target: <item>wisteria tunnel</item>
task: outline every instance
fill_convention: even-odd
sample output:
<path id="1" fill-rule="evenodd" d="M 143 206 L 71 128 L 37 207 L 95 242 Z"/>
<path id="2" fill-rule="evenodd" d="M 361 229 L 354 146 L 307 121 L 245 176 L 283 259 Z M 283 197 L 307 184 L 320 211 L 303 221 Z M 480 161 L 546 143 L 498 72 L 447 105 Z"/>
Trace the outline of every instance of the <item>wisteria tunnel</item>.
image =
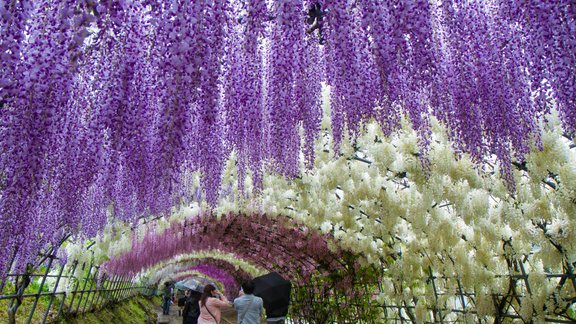
<path id="1" fill-rule="evenodd" d="M 563 0 L 75 0 L 0 0 L 0 321 L 11 323 L 56 323 L 118 305 L 143 296 L 154 298 L 166 283 L 191 279 L 213 283 L 231 301 L 238 296 L 241 284 L 270 272 L 292 282 L 287 323 L 576 323 L 576 2 Z"/>

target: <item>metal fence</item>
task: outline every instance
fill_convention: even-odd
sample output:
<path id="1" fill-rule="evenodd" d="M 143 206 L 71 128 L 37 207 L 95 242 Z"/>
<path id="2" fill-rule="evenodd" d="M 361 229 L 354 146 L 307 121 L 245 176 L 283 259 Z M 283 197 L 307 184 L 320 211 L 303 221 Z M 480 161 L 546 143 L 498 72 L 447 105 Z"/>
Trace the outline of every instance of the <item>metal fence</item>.
<path id="1" fill-rule="evenodd" d="M 418 318 L 416 307 L 419 298 L 426 298 L 418 295 L 402 296 L 404 282 L 385 276 L 385 271 L 374 270 L 374 276 L 368 280 L 360 274 L 356 275 L 352 284 L 345 288 L 338 288 L 338 282 L 325 278 L 316 278 L 307 285 L 293 287 L 290 316 L 293 323 L 449 323 L 532 323 L 536 322 L 561 323 L 576 323 L 576 315 L 570 308 L 576 308 L 576 277 L 573 270 L 573 264 L 564 261 L 563 273 L 549 273 L 545 275 L 545 281 L 555 288 L 546 293 L 545 304 L 537 306 L 530 302 L 535 293 L 529 279 L 531 275 L 524 269 L 525 260 L 511 260 L 509 273 L 498 277 L 505 283 L 501 293 L 489 293 L 491 313 L 487 314 L 478 314 L 478 293 L 470 287 L 466 287 L 459 277 L 449 277 L 434 273 L 431 268 L 427 277 L 423 277 L 419 283 L 428 294 L 428 302 Z M 393 285 L 396 295 L 378 299 L 377 295 L 386 294 L 383 283 L 388 280 Z"/>
<path id="2" fill-rule="evenodd" d="M 7 317 L 10 323 L 54 323 L 63 317 L 99 309 L 109 304 L 121 301 L 138 294 L 150 296 L 156 294 L 156 288 L 139 286 L 135 284 L 127 277 L 118 276 L 108 277 L 99 274 L 99 268 L 90 264 L 74 262 L 68 267 L 55 265 L 56 256 L 50 255 L 37 267 L 35 271 L 31 270 L 24 273 L 8 275 L 8 281 L 0 284 L 0 318 Z M 81 273 L 79 277 L 74 276 L 75 273 Z"/>

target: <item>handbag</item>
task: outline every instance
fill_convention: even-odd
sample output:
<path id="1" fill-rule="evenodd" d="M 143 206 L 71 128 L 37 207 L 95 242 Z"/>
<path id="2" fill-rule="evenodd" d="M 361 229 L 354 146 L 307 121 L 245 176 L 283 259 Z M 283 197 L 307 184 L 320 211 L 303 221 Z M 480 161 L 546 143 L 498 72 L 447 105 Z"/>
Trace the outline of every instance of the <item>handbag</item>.
<path id="1" fill-rule="evenodd" d="M 217 324 L 218 322 L 218 320 L 216 318 L 210 311 L 207 307 L 206 305 L 202 306 L 205 307 L 209 313 L 214 319 Z"/>

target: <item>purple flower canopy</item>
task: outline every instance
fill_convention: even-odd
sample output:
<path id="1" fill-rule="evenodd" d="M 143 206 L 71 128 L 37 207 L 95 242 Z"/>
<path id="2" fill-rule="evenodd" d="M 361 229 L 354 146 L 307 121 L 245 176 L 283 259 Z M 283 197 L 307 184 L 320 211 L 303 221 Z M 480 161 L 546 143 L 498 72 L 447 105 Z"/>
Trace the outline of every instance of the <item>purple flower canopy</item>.
<path id="1" fill-rule="evenodd" d="M 491 154 L 497 156 L 512 190 L 511 160 L 520 160 L 539 139 L 537 120 L 555 104 L 567 133 L 576 132 L 576 4 L 572 1 L 486 1 L 364 0 L 355 2 L 336 0 L 276 0 L 269 7 L 266 0 L 124 1 L 20 0 L 0 2 L 0 277 L 4 278 L 8 267 L 20 269 L 42 249 L 70 233 L 94 236 L 107 221 L 107 211 L 111 208 L 115 217 L 130 221 L 146 215 L 162 213 L 188 195 L 185 178 L 191 170 L 202 173 L 203 196 L 212 206 L 218 201 L 223 165 L 233 150 L 237 155 L 241 189 L 246 172 L 252 172 L 256 189 L 261 188 L 263 172 L 272 171 L 291 177 L 298 176 L 301 149 L 310 168 L 314 163 L 313 144 L 321 129 L 320 84 L 330 84 L 332 129 L 336 151 L 346 128 L 353 137 L 368 119 L 377 119 L 386 135 L 398 128 L 401 116 L 407 115 L 420 136 L 421 154 L 425 166 L 430 130 L 429 117 L 434 115 L 448 126 L 457 149 L 480 161 Z"/>

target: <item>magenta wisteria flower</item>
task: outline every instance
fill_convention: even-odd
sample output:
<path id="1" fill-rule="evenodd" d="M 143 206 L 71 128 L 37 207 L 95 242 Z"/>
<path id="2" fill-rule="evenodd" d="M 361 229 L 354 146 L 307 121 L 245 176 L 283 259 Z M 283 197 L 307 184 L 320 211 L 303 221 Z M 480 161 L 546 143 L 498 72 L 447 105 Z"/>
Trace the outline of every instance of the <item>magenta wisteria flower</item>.
<path id="1" fill-rule="evenodd" d="M 182 261 L 181 264 L 195 264 L 193 265 L 180 267 L 176 272 L 169 274 L 171 279 L 175 281 L 181 280 L 191 276 L 191 272 L 199 273 L 207 276 L 223 284 L 226 289 L 226 292 L 230 298 L 236 297 L 241 284 L 251 279 L 251 275 L 239 268 L 238 268 L 224 260 L 209 258 L 203 258 L 186 261 Z"/>
<path id="2" fill-rule="evenodd" d="M 200 264 L 191 267 L 186 271 L 196 271 L 222 284 L 226 293 L 227 297 L 231 299 L 237 297 L 240 285 L 242 284 L 229 273 L 225 270 L 211 264 Z"/>
<path id="3" fill-rule="evenodd" d="M 338 252 L 332 252 L 328 246 L 329 237 L 299 226 L 289 219 L 281 217 L 272 219 L 262 215 L 228 215 L 215 222 L 213 216 L 208 213 L 181 224 L 174 224 L 160 234 L 152 232 L 147 233 L 142 240 L 134 239 L 130 250 L 114 257 L 102 266 L 109 273 L 127 275 L 134 275 L 161 262 L 167 262 L 173 258 L 191 251 L 217 251 L 237 255 L 239 259 L 248 261 L 269 271 L 276 271 L 296 280 L 306 280 L 317 271 L 334 271 L 343 269 L 339 261 Z M 219 269 L 223 267 L 218 264 L 212 264 Z"/>

